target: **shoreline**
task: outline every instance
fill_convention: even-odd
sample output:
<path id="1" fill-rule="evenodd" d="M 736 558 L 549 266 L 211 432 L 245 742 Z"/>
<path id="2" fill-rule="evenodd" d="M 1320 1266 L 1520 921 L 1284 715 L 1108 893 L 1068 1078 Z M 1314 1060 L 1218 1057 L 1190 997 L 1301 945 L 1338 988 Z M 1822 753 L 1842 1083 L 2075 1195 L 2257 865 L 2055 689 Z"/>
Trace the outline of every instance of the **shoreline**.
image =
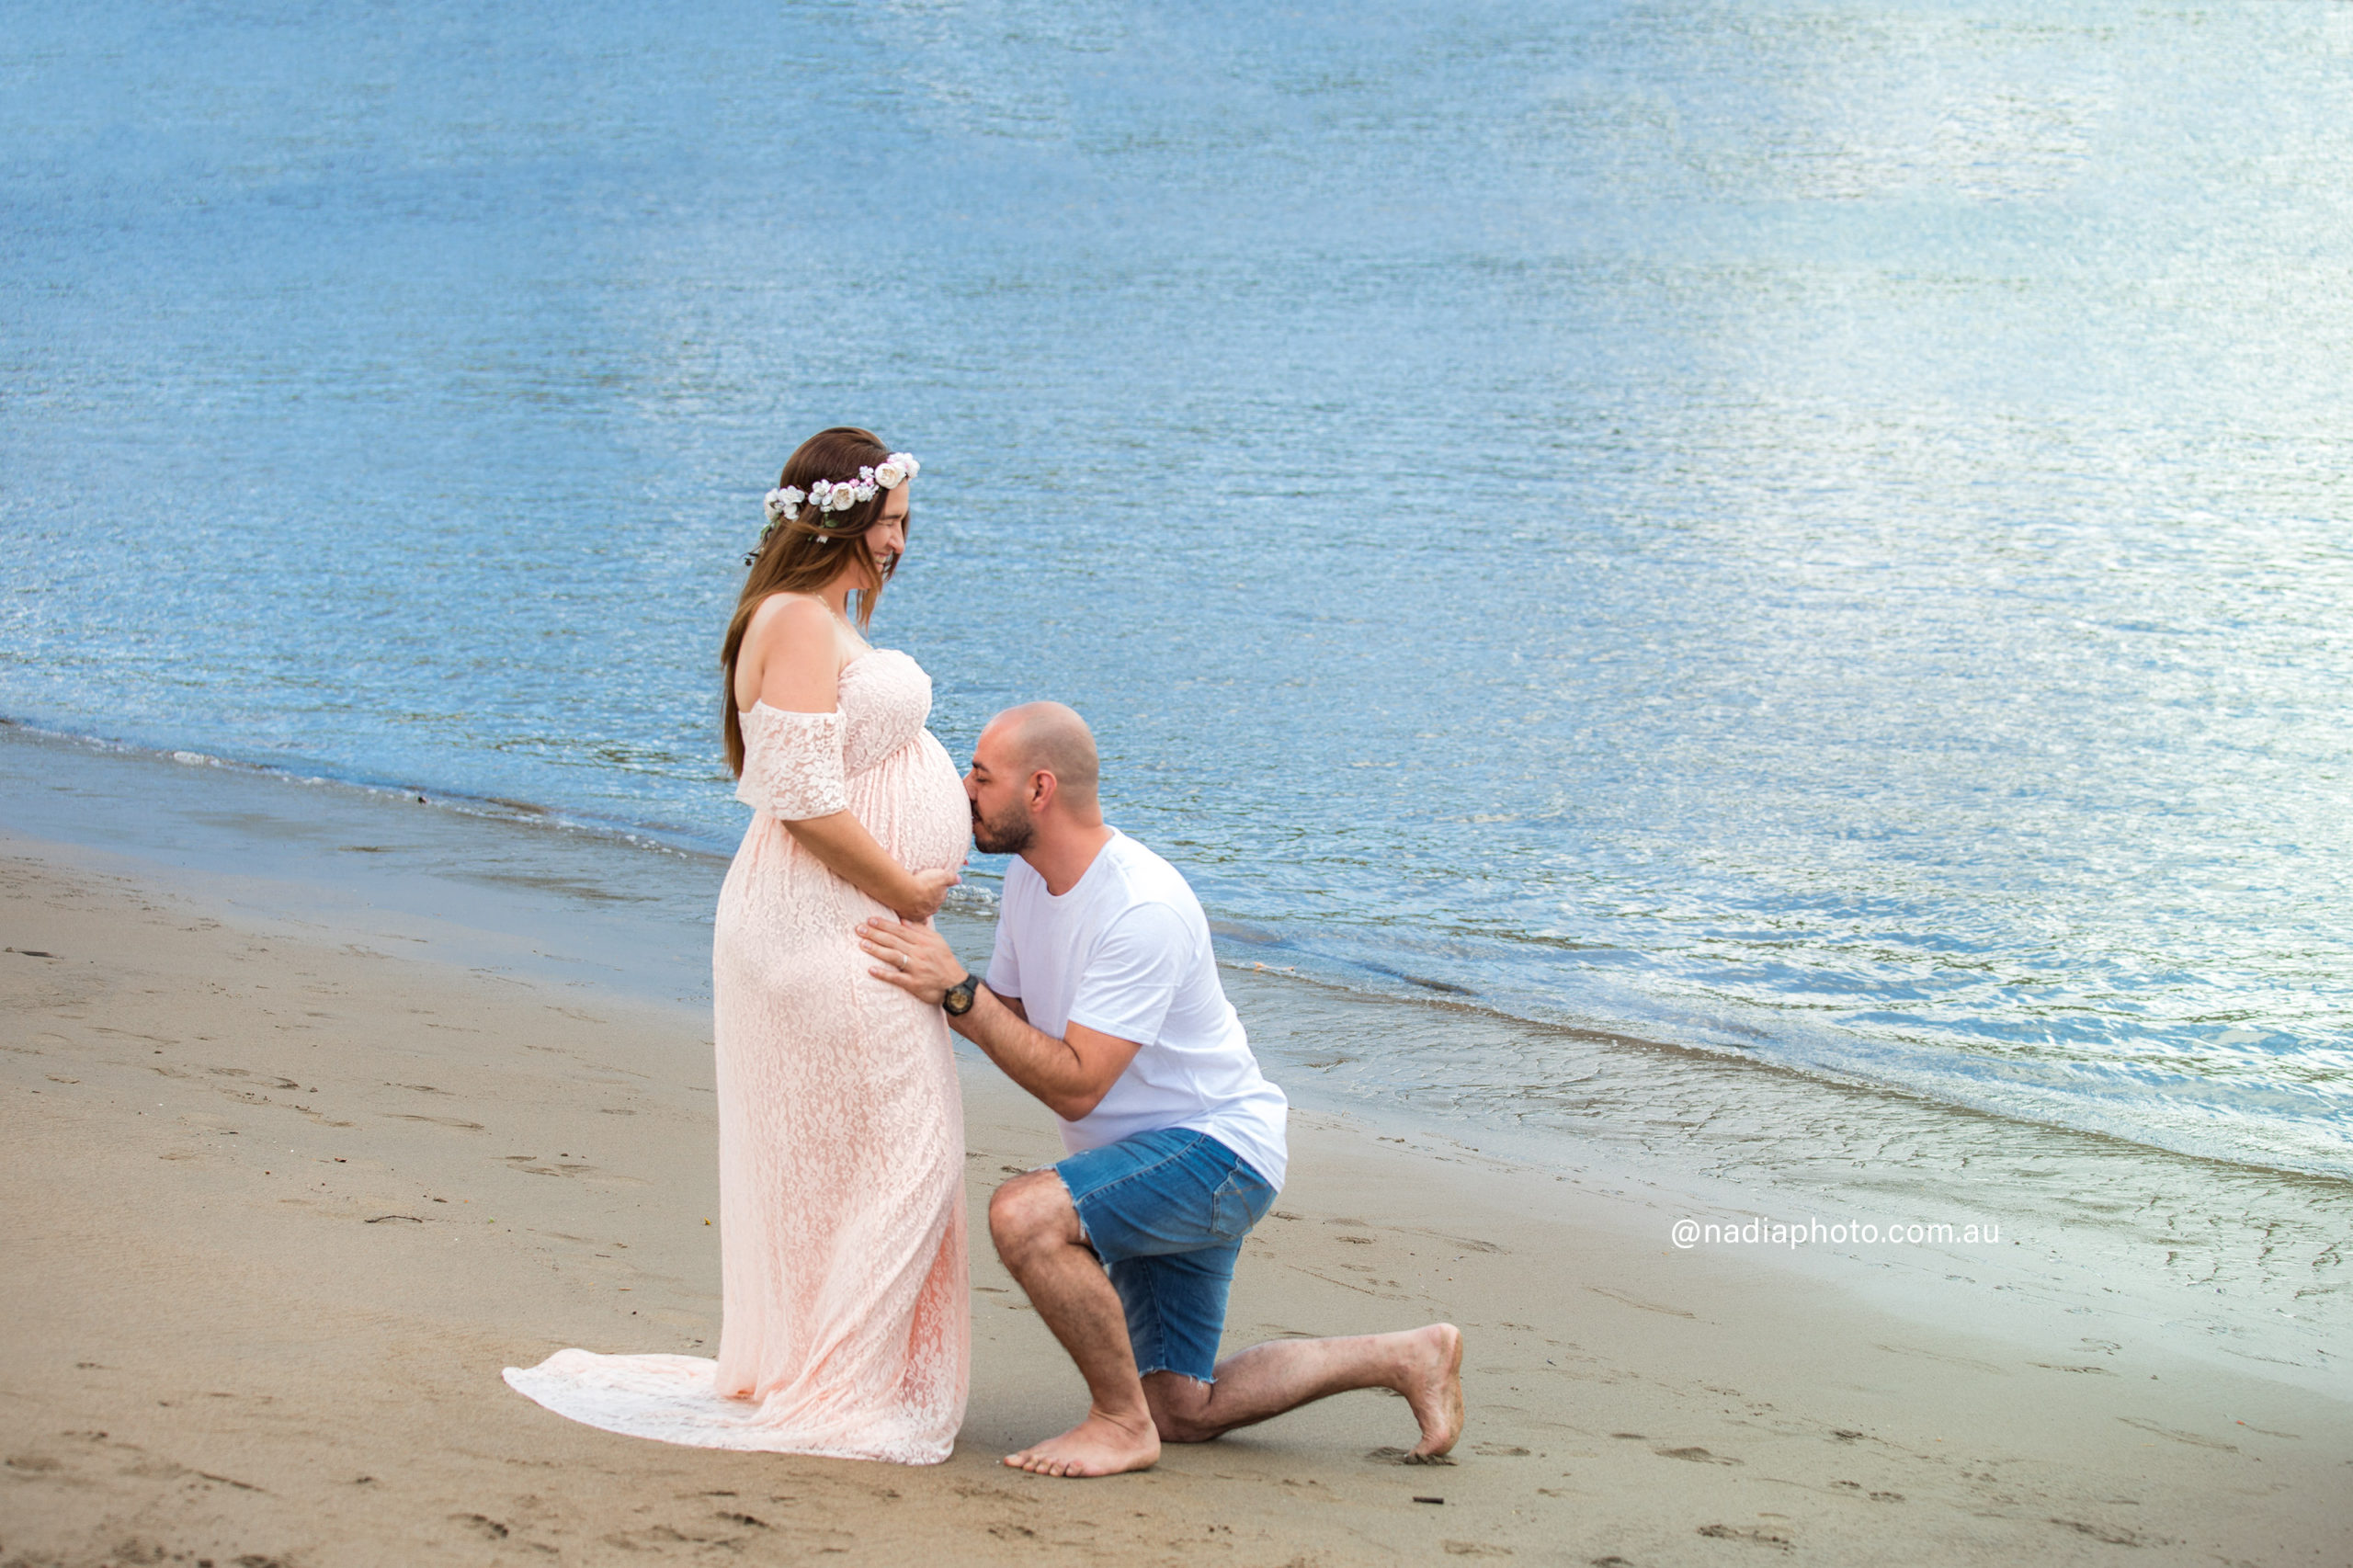
<path id="1" fill-rule="evenodd" d="M 2302 1562 L 2343 1539 L 2353 1403 L 2182 1355 L 2123 1319 L 2017 1310 L 1938 1324 L 1760 1252 L 1675 1250 L 1659 1240 L 1664 1193 L 1318 1108 L 1294 1114 L 1294 1177 L 1246 1250 L 1226 1348 L 1272 1335 L 1362 1332 L 1444 1317 L 1464 1325 L 1472 1420 L 1455 1467 L 1398 1469 L 1413 1424 L 1393 1400 L 1347 1395 L 1206 1447 L 1174 1449 L 1148 1477 L 1077 1484 L 1002 1471 L 996 1455 L 1068 1423 L 1084 1390 L 983 1243 L 974 1252 L 975 1381 L 956 1456 L 931 1471 L 669 1448 L 575 1427 L 505 1390 L 497 1372 L 567 1345 L 708 1353 L 718 1313 L 707 1017 L 698 1006 L 575 980 L 515 976 L 249 919 L 221 899 L 89 866 L 85 853 L 12 835 L 0 849 L 6 955 L 9 1255 L 3 1562 L 83 1564 L 138 1551 L 298 1562 L 681 1559 L 722 1548 L 766 1560 L 1098 1562 L 1200 1541 L 1234 1562 L 1432 1561 L 1447 1556 L 1695 1563 L 1760 1547 L 1824 1561 L 2092 1561 L 2125 1543 L 2165 1562 Z M 968 1198 L 977 1214 L 996 1180 L 1059 1152 L 1049 1118 L 986 1066 L 966 1060 Z"/>
<path id="2" fill-rule="evenodd" d="M 1770 1261 L 1871 1293 L 1893 1310 L 1936 1320 L 2002 1310 L 2118 1312 L 2179 1350 L 2344 1394 L 2353 1383 L 2338 1346 L 2353 1336 L 2353 1305 L 2335 1248 L 2353 1225 L 2353 1183 L 2213 1161 L 1697 1048 L 1519 1019 L 1444 997 L 1383 998 L 1256 964 L 1228 948 L 1222 972 L 1267 1071 L 1302 1109 L 1354 1119 L 1415 1149 L 1541 1168 L 1597 1190 L 1650 1193 L 1660 1236 L 1675 1218 L 1838 1225 L 1904 1223 L 2001 1226 L 1999 1246 L 1807 1244 Z M 404 796 L 94 748 L 0 730 L 0 791 L 12 800 L 7 828 L 37 839 L 74 842 L 85 863 L 220 902 L 257 928 L 315 940 L 329 934 L 488 973 L 708 1006 L 707 922 L 725 861 L 533 818 L 444 811 Z M 972 963 L 987 952 L 986 916 L 951 907 L 941 923 Z"/>
<path id="3" fill-rule="evenodd" d="M 2279 1177 L 2335 1183 L 2347 1199 L 2341 1219 L 2353 1223 L 2353 1173 L 2341 1135 L 2315 1144 L 2324 1129 L 2302 1119 L 2213 1138 L 2190 1131 L 2196 1119 L 2164 1129 L 2117 1119 L 2086 1080 L 2075 1097 L 2018 1075 L 2017 1063 L 1949 1061 L 1935 1048 L 1869 1046 L 1880 1067 L 1853 1055 L 1866 1041 L 1835 1045 L 1792 1016 L 1764 1055 L 1725 1021 L 1663 1015 L 1643 1023 L 1550 1009 L 1525 997 L 1512 1004 L 1360 955 L 1350 958 L 1300 948 L 1294 937 L 1211 915 L 1222 965 L 1332 992 L 1368 1009 L 1460 1008 L 1484 1038 L 1595 1041 L 1704 1058 L 1735 1069 L 1795 1074 L 1833 1093 L 1857 1091 L 2076 1138 L 2115 1142 L 2151 1154 Z M 445 856 L 470 829 L 541 835 L 547 855 L 568 861 L 576 886 L 611 877 L 633 857 L 658 857 L 708 869 L 707 879 L 688 871 L 654 894 L 643 871 L 619 871 L 617 881 L 636 885 L 617 897 L 667 902 L 671 926 L 636 934 L 642 943 L 680 957 L 679 937 L 702 926 L 710 911 L 703 883 L 714 890 L 734 846 L 680 828 L 583 814 L 525 801 L 338 776 L 77 733 L 0 716 L 0 786 L 24 775 L 23 752 L 37 747 L 51 764 L 79 774 L 111 767 L 170 776 L 184 791 L 200 795 L 209 785 L 260 800 L 290 789 L 309 795 L 312 810 L 344 817 L 389 812 L 407 820 L 412 803 L 452 820 L 424 835 Z M 1472 1115 L 1496 1128 L 1522 1120 L 1540 1085 L 1574 1074 L 1574 1062 L 1528 1061 L 1526 1051 L 1501 1045 L 1474 1065 L 1486 1071 Z M 949 918 L 991 919 L 997 872 L 980 865 L 950 897 Z M 300 874 L 326 883 L 359 881 L 353 869 L 310 864 Z M 1505 1074 L 1517 1054 L 1530 1070 Z M 2275 1230 L 2279 1217 L 2267 1216 L 2254 1229 Z M 697 896 L 679 901 L 678 883 L 693 887 Z M 700 957 L 688 954 L 684 970 L 697 970 Z M 344 795 L 341 812 L 322 802 Z M 280 794 L 275 812 L 290 814 Z"/>

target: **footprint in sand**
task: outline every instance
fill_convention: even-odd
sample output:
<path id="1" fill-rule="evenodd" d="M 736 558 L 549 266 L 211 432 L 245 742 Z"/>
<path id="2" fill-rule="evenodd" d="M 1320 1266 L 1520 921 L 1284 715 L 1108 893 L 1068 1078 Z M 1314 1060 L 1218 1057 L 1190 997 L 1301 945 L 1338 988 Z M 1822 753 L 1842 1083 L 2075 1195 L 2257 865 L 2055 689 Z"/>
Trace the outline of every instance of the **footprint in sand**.
<path id="1" fill-rule="evenodd" d="M 1426 1235 L 1467 1252 L 1492 1255 L 1506 1254 L 1509 1250 L 1500 1244 L 1483 1239 L 1465 1237 L 1427 1230 L 1418 1230 L 1415 1233 Z"/>
<path id="2" fill-rule="evenodd" d="M 245 1070 L 223 1067 L 210 1067 L 205 1070 L 211 1074 L 241 1079 L 253 1079 L 256 1074 Z M 284 1090 L 300 1088 L 300 1085 L 290 1078 L 263 1074 L 264 1086 Z"/>
<path id="3" fill-rule="evenodd" d="M 2048 1521 L 2109 1545 L 2144 1547 L 2154 1544 L 2172 1544 L 2170 1538 L 2147 1538 L 2125 1528 L 2053 1517 Z"/>
<path id="4" fill-rule="evenodd" d="M 505 1156 L 506 1162 L 524 1174 L 539 1176 L 574 1177 L 594 1172 L 596 1167 L 587 1164 L 574 1163 L 563 1163 L 560 1155 L 558 1162 L 538 1163 L 539 1157 L 535 1155 Z"/>
<path id="5" fill-rule="evenodd" d="M 2129 1416 L 2118 1416 L 2119 1420 L 2124 1424 L 2178 1443 L 2229 1452 L 2238 1451 L 2234 1445 L 2192 1433 L 2171 1428 L 2145 1419 Z"/>
<path id="6" fill-rule="evenodd" d="M 1790 1538 L 1757 1528 L 1717 1524 L 1699 1527 L 1696 1534 L 1711 1539 L 1740 1540 L 1768 1546 L 1785 1552 L 1793 1550 Z"/>

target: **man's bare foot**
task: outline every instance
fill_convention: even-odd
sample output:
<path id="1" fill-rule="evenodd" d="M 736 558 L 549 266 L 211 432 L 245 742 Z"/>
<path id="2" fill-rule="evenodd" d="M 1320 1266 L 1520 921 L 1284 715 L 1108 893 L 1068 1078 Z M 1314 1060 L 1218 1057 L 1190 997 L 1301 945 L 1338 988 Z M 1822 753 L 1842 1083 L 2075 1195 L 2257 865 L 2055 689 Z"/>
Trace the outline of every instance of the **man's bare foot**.
<path id="1" fill-rule="evenodd" d="M 1148 1414 L 1138 1429 L 1091 1411 L 1086 1419 L 1067 1432 L 1002 1460 L 1005 1465 L 1039 1474 L 1064 1477 L 1095 1477 L 1148 1469 L 1160 1458 L 1160 1438 Z M 1458 1393 L 1456 1427 L 1460 1426 L 1460 1401 Z"/>
<path id="2" fill-rule="evenodd" d="M 1463 1346 L 1461 1333 L 1454 1324 L 1440 1323 L 1413 1333 L 1407 1381 L 1400 1392 L 1406 1397 L 1422 1430 L 1421 1441 L 1409 1452 L 1412 1459 L 1429 1459 L 1448 1453 L 1461 1437 L 1465 1418 L 1460 1375 Z"/>

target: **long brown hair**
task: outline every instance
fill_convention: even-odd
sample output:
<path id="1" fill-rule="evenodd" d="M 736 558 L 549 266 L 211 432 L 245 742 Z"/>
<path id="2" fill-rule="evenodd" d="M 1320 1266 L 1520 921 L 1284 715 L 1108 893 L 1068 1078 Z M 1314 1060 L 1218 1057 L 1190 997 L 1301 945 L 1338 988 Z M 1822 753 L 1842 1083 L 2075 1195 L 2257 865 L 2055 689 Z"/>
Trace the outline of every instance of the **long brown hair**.
<path id="1" fill-rule="evenodd" d="M 730 771 L 740 778 L 745 756 L 734 676 L 745 632 L 760 605 L 776 593 L 813 593 L 834 580 L 840 569 L 846 545 L 858 544 L 879 516 L 890 492 L 878 488 L 873 499 L 824 514 L 804 502 L 794 519 L 778 519 L 755 555 L 724 639 L 721 658 L 723 673 L 722 734 Z M 806 439 L 788 459 L 777 485 L 808 491 L 817 481 L 855 479 L 861 469 L 882 464 L 892 450 L 870 430 L 842 426 L 826 429 Z M 849 557 L 866 571 L 867 585 L 851 593 L 852 614 L 863 631 L 896 563 L 876 564 L 864 548 L 855 548 Z"/>

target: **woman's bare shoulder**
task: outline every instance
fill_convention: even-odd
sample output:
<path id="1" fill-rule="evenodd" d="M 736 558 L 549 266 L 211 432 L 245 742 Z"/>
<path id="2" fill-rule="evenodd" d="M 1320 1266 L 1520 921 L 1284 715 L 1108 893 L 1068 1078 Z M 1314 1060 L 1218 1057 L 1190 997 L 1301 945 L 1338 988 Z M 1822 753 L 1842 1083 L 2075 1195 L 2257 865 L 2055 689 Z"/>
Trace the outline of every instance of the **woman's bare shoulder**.
<path id="1" fill-rule="evenodd" d="M 836 617 L 821 600 L 804 594 L 779 592 L 771 594 L 756 608 L 745 630 L 745 652 L 763 654 L 782 653 L 789 657 L 803 652 L 830 651 L 836 645 Z"/>
<path id="2" fill-rule="evenodd" d="M 753 629 L 776 628 L 821 631 L 830 634 L 835 618 L 830 608 L 819 598 L 809 594 L 778 590 L 767 595 L 756 608 L 750 625 Z"/>
<path id="3" fill-rule="evenodd" d="M 803 594 L 773 593 L 756 608 L 746 631 L 738 680 L 772 707 L 820 711 L 833 709 L 841 654 L 837 619 L 823 601 Z"/>

